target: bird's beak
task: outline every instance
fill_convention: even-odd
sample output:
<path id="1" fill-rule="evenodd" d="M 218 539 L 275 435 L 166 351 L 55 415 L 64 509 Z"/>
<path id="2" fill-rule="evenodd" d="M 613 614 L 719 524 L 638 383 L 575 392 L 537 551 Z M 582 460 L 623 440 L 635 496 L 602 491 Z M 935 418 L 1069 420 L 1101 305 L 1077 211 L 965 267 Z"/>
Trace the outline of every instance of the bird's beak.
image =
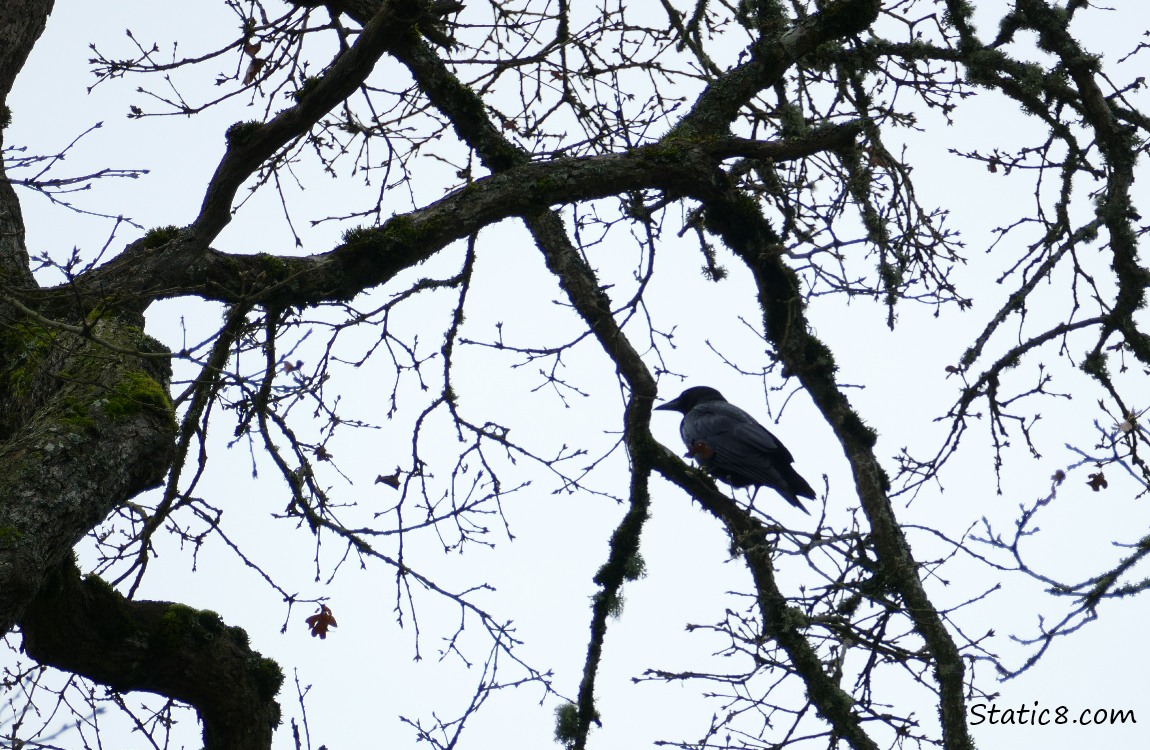
<path id="1" fill-rule="evenodd" d="M 660 405 L 653 407 L 654 410 L 676 410 L 679 408 L 678 399 L 673 399 Z"/>

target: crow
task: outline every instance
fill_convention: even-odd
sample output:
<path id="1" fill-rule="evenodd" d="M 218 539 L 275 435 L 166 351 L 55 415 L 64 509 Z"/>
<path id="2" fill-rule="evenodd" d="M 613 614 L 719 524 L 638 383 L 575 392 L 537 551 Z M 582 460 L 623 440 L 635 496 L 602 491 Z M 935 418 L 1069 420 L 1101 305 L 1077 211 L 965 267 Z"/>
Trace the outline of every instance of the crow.
<path id="1" fill-rule="evenodd" d="M 809 514 L 798 497 L 815 498 L 815 493 L 807 481 L 792 468 L 793 457 L 781 441 L 746 412 L 729 402 L 714 387 L 696 386 L 687 389 L 676 398 L 653 408 L 680 412 L 684 415 L 680 427 L 680 434 L 688 449 L 687 456 L 695 459 L 711 475 L 733 487 L 766 486 L 775 490 L 792 505 Z"/>

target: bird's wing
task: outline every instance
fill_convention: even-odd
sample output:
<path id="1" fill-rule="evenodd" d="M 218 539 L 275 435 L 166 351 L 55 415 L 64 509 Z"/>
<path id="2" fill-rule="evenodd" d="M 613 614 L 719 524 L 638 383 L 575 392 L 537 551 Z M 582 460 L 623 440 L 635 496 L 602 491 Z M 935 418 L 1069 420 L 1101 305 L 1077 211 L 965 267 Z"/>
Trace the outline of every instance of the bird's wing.
<path id="1" fill-rule="evenodd" d="M 702 441 L 717 450 L 730 454 L 731 459 L 737 458 L 750 461 L 767 457 L 786 465 L 795 460 L 785 446 L 766 428 L 761 426 L 753 417 L 736 406 L 725 401 L 713 401 L 713 403 L 699 404 L 683 419 L 682 429 L 683 441 L 689 445 L 696 441 Z"/>
<path id="2" fill-rule="evenodd" d="M 690 446 L 701 440 L 714 454 L 712 460 L 716 469 L 737 474 L 759 483 L 772 483 L 777 465 L 789 465 L 794 459 L 785 446 L 771 433 L 740 408 L 725 402 L 699 404 L 684 418 L 681 429 L 683 439 Z"/>
<path id="3" fill-rule="evenodd" d="M 708 402 L 696 405 L 684 418 L 680 430 L 692 456 L 713 476 L 736 487 L 755 485 L 772 487 L 789 503 L 808 513 L 798 497 L 812 498 L 816 496 L 809 483 L 798 474 L 792 466 L 793 458 L 781 441 L 744 411 L 726 402 Z"/>

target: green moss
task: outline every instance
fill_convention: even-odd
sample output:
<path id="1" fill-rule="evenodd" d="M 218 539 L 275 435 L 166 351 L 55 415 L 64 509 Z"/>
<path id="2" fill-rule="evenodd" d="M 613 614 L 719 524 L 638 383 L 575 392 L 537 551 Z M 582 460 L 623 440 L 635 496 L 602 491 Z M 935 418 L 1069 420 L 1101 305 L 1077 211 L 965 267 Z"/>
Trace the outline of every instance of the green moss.
<path id="1" fill-rule="evenodd" d="M 287 261 L 283 258 L 274 255 L 261 253 L 254 257 L 262 263 L 266 271 L 276 277 L 283 277 L 287 272 L 289 267 Z"/>
<path id="2" fill-rule="evenodd" d="M 89 327 L 94 327 L 98 322 L 106 317 L 116 305 L 111 298 L 102 300 L 93 307 L 85 317 L 85 324 Z"/>
<path id="3" fill-rule="evenodd" d="M 635 581 L 640 579 L 646 575 L 646 566 L 645 561 L 640 553 L 636 552 L 628 557 L 624 563 L 623 572 L 624 579 L 630 581 Z"/>
<path id="4" fill-rule="evenodd" d="M 354 227 L 345 231 L 342 239 L 345 247 L 367 249 L 378 247 L 385 247 L 391 244 L 403 246 L 413 246 L 418 244 L 425 235 L 436 233 L 440 228 L 435 222 L 423 221 L 417 224 L 410 216 L 400 215 L 392 217 L 379 227 Z"/>
<path id="5" fill-rule="evenodd" d="M 17 528 L 12 526 L 0 526 L 0 548 L 9 547 L 20 541 L 24 537 L 24 533 Z"/>
<path id="6" fill-rule="evenodd" d="M 842 710 L 850 710 L 855 704 L 853 697 L 841 688 L 834 684 L 829 682 L 823 682 L 818 692 L 811 692 L 812 698 L 815 698 L 818 703 L 827 703 L 836 704 Z"/>
<path id="7" fill-rule="evenodd" d="M 316 76 L 308 76 L 303 79 L 297 89 L 292 95 L 295 100 L 299 102 L 311 93 L 317 86 L 321 79 Z"/>
<path id="8" fill-rule="evenodd" d="M 55 421 L 60 425 L 67 428 L 68 432 L 73 433 L 86 434 L 88 430 L 97 428 L 97 423 L 84 404 L 77 400 L 68 400 L 63 404 L 60 412 Z"/>
<path id="9" fill-rule="evenodd" d="M 235 626 L 227 628 L 227 633 L 230 638 L 239 645 L 244 647 L 248 647 L 250 643 L 249 637 L 245 630 L 240 627 Z"/>
<path id="10" fill-rule="evenodd" d="M 172 603 L 162 617 L 156 634 L 156 644 L 164 648 L 174 648 L 182 641 L 190 639 L 205 643 L 221 638 L 229 640 L 237 647 L 249 651 L 245 666 L 249 678 L 263 700 L 272 701 L 284 682 L 284 674 L 278 663 L 254 651 L 250 651 L 248 634 L 242 628 L 226 626 L 218 613 L 210 610 L 198 610 L 182 604 Z"/>
<path id="11" fill-rule="evenodd" d="M 853 593 L 845 599 L 836 607 L 837 613 L 846 617 L 850 617 L 854 615 L 863 602 L 863 598 L 861 594 L 857 593 Z"/>
<path id="12" fill-rule="evenodd" d="M 196 609 L 180 604 L 171 604 L 161 619 L 157 635 L 163 645 L 174 646 L 191 627 L 195 617 Z"/>
<path id="13" fill-rule="evenodd" d="M 5 352 L 8 366 L 6 370 L 0 374 L 0 387 L 18 397 L 25 396 L 29 387 L 40 379 L 39 370 L 47 354 L 51 349 L 56 339 L 56 333 L 42 325 L 31 322 L 22 322 L 13 325 L 0 328 L 0 346 Z"/>
<path id="14" fill-rule="evenodd" d="M 167 648 L 173 648 L 186 639 L 192 639 L 202 642 L 210 642 L 228 631 L 218 613 L 210 610 L 199 610 L 177 603 L 172 603 L 162 617 L 156 636 L 160 645 Z"/>
<path id="15" fill-rule="evenodd" d="M 262 122 L 253 120 L 251 121 L 244 121 L 235 123 L 226 130 L 225 137 L 229 147 L 237 147 L 242 145 L 249 141 L 262 127 Z"/>
<path id="16" fill-rule="evenodd" d="M 162 246 L 177 238 L 181 230 L 180 227 L 172 225 L 154 228 L 148 231 L 139 242 L 144 249 L 154 249 Z"/>
<path id="17" fill-rule="evenodd" d="M 0 373 L 0 387 L 4 408 L 0 413 L 0 440 L 9 436 L 17 425 L 34 425 L 38 436 L 31 446 L 33 461 L 22 464 L 30 479 L 41 470 L 44 461 L 56 461 L 68 451 L 97 438 L 101 426 L 143 414 L 154 427 L 173 436 L 176 430 L 175 412 L 166 389 L 170 369 L 165 358 L 142 359 L 129 353 L 133 350 L 166 355 L 168 351 L 141 330 L 110 315 L 85 326 L 91 338 L 26 320 L 0 325 L 0 345 L 6 353 Z"/>
<path id="18" fill-rule="evenodd" d="M 261 698 L 268 700 L 273 699 L 279 691 L 285 678 L 282 670 L 278 663 L 253 651 L 247 662 L 247 670 L 250 677 L 257 689 Z"/>
<path id="19" fill-rule="evenodd" d="M 722 238 L 726 244 L 737 252 L 759 243 L 773 244 L 779 241 L 764 218 L 757 200 L 751 196 L 739 192 L 731 201 L 709 205 L 703 213 L 703 226 L 707 231 Z M 760 235 L 765 231 L 767 236 Z"/>
<path id="20" fill-rule="evenodd" d="M 643 161 L 647 163 L 662 164 L 674 164 L 681 163 L 684 158 L 684 147 L 694 146 L 715 138 L 710 134 L 699 134 L 685 129 L 681 131 L 674 130 L 658 142 L 635 149 L 633 153 Z"/>
<path id="21" fill-rule="evenodd" d="M 376 234 L 376 230 L 368 227 L 353 227 L 346 230 L 342 236 L 342 242 L 347 245 L 357 244 L 374 238 Z"/>
<path id="22" fill-rule="evenodd" d="M 807 628 L 810 624 L 810 622 L 806 615 L 800 610 L 790 606 L 783 608 L 782 615 L 782 620 L 785 628 L 799 630 Z"/>
<path id="23" fill-rule="evenodd" d="M 213 635 L 223 633 L 225 629 L 222 619 L 218 613 L 210 610 L 199 610 L 197 613 L 197 625 L 207 632 Z"/>
<path id="24" fill-rule="evenodd" d="M 1099 380 L 1104 382 L 1109 380 L 1108 364 L 1106 355 L 1098 349 L 1087 354 L 1080 365 L 1080 369 L 1084 372 Z"/>
<path id="25" fill-rule="evenodd" d="M 624 597 L 619 593 L 617 589 L 609 589 L 598 592 L 595 596 L 595 605 L 603 607 L 608 616 L 616 619 L 621 616 L 624 609 L 625 601 Z"/>
<path id="26" fill-rule="evenodd" d="M 529 189 L 534 195 L 553 195 L 564 187 L 565 181 L 553 174 L 548 173 L 534 180 Z"/>
<path id="27" fill-rule="evenodd" d="M 556 723 L 554 735 L 556 740 L 565 746 L 570 747 L 576 742 L 579 736 L 579 713 L 578 708 L 574 703 L 568 702 L 557 707 L 555 711 Z"/>
<path id="28" fill-rule="evenodd" d="M 117 420 L 133 416 L 145 410 L 154 410 L 169 414 L 174 418 L 174 408 L 168 394 L 159 382 L 141 371 L 129 371 L 121 378 L 102 402 L 104 412 L 110 419 Z"/>
<path id="29" fill-rule="evenodd" d="M 380 227 L 382 233 L 384 238 L 398 242 L 402 244 L 411 244 L 418 238 L 418 232 L 414 221 L 409 216 L 402 215 L 398 216 L 393 216 Z"/>
<path id="30" fill-rule="evenodd" d="M 0 372 L 0 389 L 21 400 L 29 395 L 29 389 L 37 385 L 48 387 L 44 372 L 47 357 L 59 346 L 60 332 L 34 322 L 25 321 L 0 328 L 0 345 L 7 354 L 7 368 Z M 118 419 L 138 413 L 145 409 L 156 409 L 174 416 L 173 406 L 166 390 L 161 383 L 141 369 L 131 369 L 98 401 L 109 418 Z M 94 335 L 117 345 L 149 352 L 157 350 L 157 344 L 139 328 L 105 319 L 106 310 L 93 310 L 89 318 Z M 56 418 L 59 423 L 71 428 L 87 428 L 95 426 L 95 418 L 91 410 L 93 402 L 90 393 L 66 388 L 56 406 Z M 85 384 L 98 382 L 100 373 L 108 363 L 106 357 L 76 352 L 70 358 L 70 366 L 53 373 L 51 382 Z"/>
<path id="31" fill-rule="evenodd" d="M 120 597 L 120 593 L 116 592 L 113 586 L 96 574 L 91 573 L 84 576 L 83 580 L 86 586 L 99 591 L 106 596 Z"/>
<path id="32" fill-rule="evenodd" d="M 782 103 L 778 109 L 778 114 L 785 133 L 790 137 L 796 137 L 805 133 L 808 128 L 803 107 L 794 103 Z M 828 69 L 833 65 L 829 59 L 818 60 L 818 56 L 812 53 L 810 61 L 804 56 L 804 65 L 810 65 L 817 68 Z"/>

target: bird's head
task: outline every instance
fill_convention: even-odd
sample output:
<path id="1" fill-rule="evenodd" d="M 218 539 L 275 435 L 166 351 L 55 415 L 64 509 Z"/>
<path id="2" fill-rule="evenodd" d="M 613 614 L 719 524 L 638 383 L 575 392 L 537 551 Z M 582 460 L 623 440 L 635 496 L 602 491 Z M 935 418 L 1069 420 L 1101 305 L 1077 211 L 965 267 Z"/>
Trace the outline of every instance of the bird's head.
<path id="1" fill-rule="evenodd" d="M 725 402 L 726 400 L 718 390 L 707 386 L 695 386 L 685 390 L 679 396 L 656 407 L 655 410 L 666 410 L 675 411 L 685 414 L 701 402 L 718 401 Z"/>

